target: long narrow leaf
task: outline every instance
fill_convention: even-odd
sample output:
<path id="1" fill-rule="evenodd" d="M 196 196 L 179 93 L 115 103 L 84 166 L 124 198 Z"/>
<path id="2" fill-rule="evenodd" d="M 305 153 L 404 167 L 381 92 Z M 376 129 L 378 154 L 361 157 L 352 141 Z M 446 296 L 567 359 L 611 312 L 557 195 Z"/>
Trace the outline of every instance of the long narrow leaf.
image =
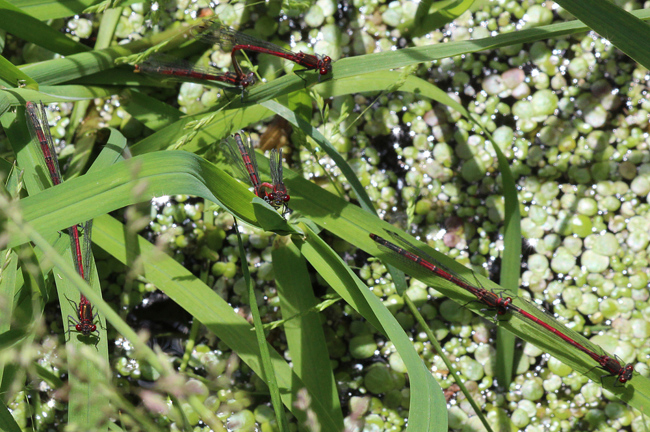
<path id="1" fill-rule="evenodd" d="M 587 2 L 579 0 L 560 0 L 556 2 L 586 25 L 600 34 L 633 59 L 650 70 L 650 54 L 647 48 L 647 41 L 650 37 L 650 28 L 641 19 L 646 17 L 636 12 L 631 13 L 619 7 L 613 2 L 606 0 L 591 0 Z"/>
<path id="2" fill-rule="evenodd" d="M 284 325 L 287 342 L 294 370 L 299 377 L 303 380 L 310 393 L 321 400 L 338 426 L 338 430 L 343 430 L 343 419 L 337 387 L 331 368 L 331 363 L 328 353 L 326 341 L 320 316 L 314 312 L 303 314 L 317 304 L 317 300 L 313 293 L 310 278 L 305 261 L 297 247 L 285 237 L 277 237 L 274 243 L 272 252 L 273 264 L 276 271 L 276 284 L 280 298 L 280 305 L 283 319 L 290 319 Z"/>
<path id="3" fill-rule="evenodd" d="M 22 39 L 33 43 L 56 53 L 64 55 L 69 55 L 90 50 L 90 48 L 68 37 L 64 34 L 52 28 L 35 18 L 5 0 L 0 0 L 0 28 Z"/>
<path id="4" fill-rule="evenodd" d="M 283 408 L 279 389 L 272 363 L 269 349 L 257 302 L 257 298 L 248 268 L 248 265 L 245 259 L 246 255 L 241 234 L 237 225 L 235 225 L 238 243 L 239 252 L 242 259 L 242 271 L 244 279 L 248 288 L 249 303 L 254 322 L 257 345 L 260 353 L 261 375 L 260 375 L 269 388 L 272 403 L 275 413 L 277 423 L 281 432 L 288 432 L 288 422 Z"/>
<path id="5" fill-rule="evenodd" d="M 124 240 L 128 235 L 124 226 L 109 216 L 101 216 L 95 220 L 93 237 L 96 244 L 121 262 L 126 264 L 128 256 L 132 256 L 137 253 L 143 256 L 144 277 L 159 288 L 202 323 L 240 356 L 259 376 L 263 376 L 259 360 L 260 356 L 258 345 L 249 323 L 233 310 L 231 306 L 214 291 L 172 258 L 159 253 L 154 246 L 141 237 L 137 237 L 137 241 L 127 245 Z M 284 360 L 275 350 L 271 349 L 271 358 L 284 404 L 303 423 L 306 419 L 305 414 L 292 405 L 298 397 L 297 391 L 305 386 Z M 320 404 L 320 398 L 314 396 L 312 408 L 315 412 L 324 430 L 338 430 L 336 420 L 332 418 L 328 409 Z"/>
<path id="6" fill-rule="evenodd" d="M 364 309 L 369 308 L 372 312 L 363 314 L 365 318 L 374 317 L 378 321 L 380 330 L 388 337 L 395 346 L 403 361 L 408 371 L 411 385 L 411 393 L 418 396 L 410 398 L 409 420 L 407 431 L 447 431 L 446 403 L 440 387 L 431 374 L 422 362 L 409 339 L 398 322 L 379 299 L 351 271 L 336 254 L 316 235 L 305 226 L 306 239 L 305 243 L 299 242 L 298 244 L 303 254 L 326 281 L 343 297 L 353 296 L 360 300 L 357 304 L 364 304 Z"/>

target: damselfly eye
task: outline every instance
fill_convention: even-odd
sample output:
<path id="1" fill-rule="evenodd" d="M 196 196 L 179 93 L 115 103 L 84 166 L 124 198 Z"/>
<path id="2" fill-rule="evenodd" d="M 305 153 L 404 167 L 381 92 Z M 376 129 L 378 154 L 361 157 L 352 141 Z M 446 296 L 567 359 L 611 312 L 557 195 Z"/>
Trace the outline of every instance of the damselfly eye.
<path id="1" fill-rule="evenodd" d="M 95 332 L 96 330 L 96 325 L 92 325 L 90 326 L 91 332 Z"/>
<path id="2" fill-rule="evenodd" d="M 82 326 L 81 324 L 77 324 L 75 327 L 78 332 L 82 332 L 83 327 Z"/>
<path id="3" fill-rule="evenodd" d="M 321 67 L 319 71 L 320 75 L 326 75 L 328 73 L 328 69 L 324 67 Z"/>
<path id="4" fill-rule="evenodd" d="M 290 201 L 290 197 L 289 195 L 285 195 L 283 198 L 283 202 L 287 203 L 288 202 Z"/>

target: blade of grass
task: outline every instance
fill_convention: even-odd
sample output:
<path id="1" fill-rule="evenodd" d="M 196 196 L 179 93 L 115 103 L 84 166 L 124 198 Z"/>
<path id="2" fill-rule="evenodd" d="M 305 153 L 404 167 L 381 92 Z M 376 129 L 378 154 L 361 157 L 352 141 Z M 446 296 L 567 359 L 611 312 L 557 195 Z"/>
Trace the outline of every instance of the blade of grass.
<path id="1" fill-rule="evenodd" d="M 77 53 L 89 51 L 90 48 L 74 40 L 62 33 L 52 28 L 5 0 L 0 0 L 0 28 L 26 41 L 28 41 L 56 53 L 63 55 L 71 55 Z"/>
<path id="2" fill-rule="evenodd" d="M 98 134 L 108 131 L 109 135 L 104 146 L 93 164 L 87 172 L 90 173 L 106 168 L 116 163 L 124 160 L 123 153 L 127 147 L 127 140 L 121 132 L 113 128 L 107 128 L 99 130 Z"/>
<path id="3" fill-rule="evenodd" d="M 261 373 L 260 377 L 268 386 L 278 426 L 281 432 L 288 432 L 288 422 L 283 407 L 278 385 L 275 376 L 268 346 L 266 342 L 266 337 L 259 310 L 257 303 L 257 297 L 250 276 L 246 259 L 246 253 L 238 226 L 235 219 L 235 230 L 238 240 L 239 254 L 241 258 L 241 266 L 244 279 L 248 288 L 249 303 L 253 319 L 258 347 L 260 354 Z"/>
<path id="4" fill-rule="evenodd" d="M 15 251 L 9 249 L 1 250 L 0 263 L 1 267 L 0 272 L 0 334 L 10 336 L 6 333 L 11 329 L 11 319 L 13 315 L 13 301 L 15 294 L 15 290 L 17 279 L 17 270 L 18 256 Z M 2 382 L 6 362 L 5 357 L 0 357 L 0 382 Z M 21 337 L 16 334 L 17 338 L 11 337 L 10 339 L 12 344 Z"/>
<path id="5" fill-rule="evenodd" d="M 122 15 L 122 7 L 117 7 L 119 8 L 110 9 L 104 12 L 101 16 L 101 20 L 94 48 L 97 49 L 101 49 L 109 47 L 114 39 L 115 31 L 119 22 L 119 20 Z"/>
<path id="6" fill-rule="evenodd" d="M 21 432 L 22 429 L 18 425 L 10 412 L 5 404 L 3 399 L 0 399 L 0 430 L 8 432 Z"/>
<path id="7" fill-rule="evenodd" d="M 122 107 L 137 120 L 141 122 L 150 129 L 157 131 L 173 124 L 181 119 L 183 113 L 175 108 L 141 92 L 136 90 L 126 92 Z"/>
<path id="8" fill-rule="evenodd" d="M 650 38 L 650 29 L 647 24 L 642 21 L 638 13 L 631 13 L 621 8 L 611 1 L 603 0 L 591 0 L 587 2 L 576 0 L 558 0 L 557 3 L 576 17 L 583 23 L 607 39 L 619 49 L 646 68 L 650 70 L 650 53 L 647 48 L 647 42 Z"/>
<path id="9" fill-rule="evenodd" d="M 442 28 L 445 24 L 449 23 L 464 13 L 474 2 L 474 0 L 441 0 L 434 3 L 433 0 L 426 0 L 419 3 L 416 12 L 414 20 L 410 23 L 406 23 L 400 26 L 400 30 L 405 31 L 411 38 L 421 36 L 434 30 Z M 409 33 L 409 27 L 413 30 Z"/>
<path id="10" fill-rule="evenodd" d="M 26 88 L 10 89 L 0 89 L 0 115 L 4 114 L 7 108 L 11 106 L 22 106 L 27 101 L 48 103 L 59 102 L 68 102 L 98 98 L 105 98 L 115 94 L 117 88 L 105 88 L 90 86 L 67 85 L 45 86 L 41 85 L 38 91 Z"/>
<path id="11" fill-rule="evenodd" d="M 183 42 L 181 38 L 175 38 L 189 31 L 189 26 L 181 26 L 123 45 L 114 45 L 104 49 L 74 54 L 61 58 L 25 65 L 20 69 L 42 85 L 51 85 L 58 84 L 105 70 L 111 69 L 115 67 L 114 61 L 118 58 L 137 53 L 165 41 L 174 40 L 169 45 L 169 49 Z"/>
<path id="12" fill-rule="evenodd" d="M 23 84 L 33 89 L 38 89 L 38 83 L 22 71 L 15 66 L 4 57 L 0 55 L 0 79 L 4 81 L 5 85 L 13 88 Z"/>
<path id="13" fill-rule="evenodd" d="M 427 337 L 430 342 L 447 367 L 449 372 L 452 376 L 476 414 L 487 431 L 492 432 L 492 428 L 491 428 L 479 406 L 477 405 L 472 396 L 464 385 L 459 372 L 451 362 L 438 342 L 433 332 L 428 324 L 420 313 L 418 309 L 408 295 L 404 294 L 403 297 L 405 303 L 413 315 L 423 331 L 427 334 Z M 504 430 L 502 427 L 500 430 Z"/>
<path id="14" fill-rule="evenodd" d="M 126 263 L 129 256 L 141 255 L 144 268 L 143 275 L 146 279 L 155 285 L 193 316 L 204 324 L 208 330 L 217 336 L 246 362 L 259 376 L 263 376 L 259 360 L 260 355 L 255 335 L 251 331 L 251 325 L 242 317 L 222 298 L 171 257 L 160 253 L 151 243 L 138 235 L 137 242 L 126 244 L 125 239 L 128 234 L 124 226 L 106 214 L 95 219 L 93 239 L 95 243 L 122 263 Z M 270 349 L 271 359 L 284 404 L 302 424 L 307 420 L 304 412 L 295 409 L 293 404 L 298 398 L 298 390 L 306 386 L 284 360 L 274 349 Z M 317 394 L 312 396 L 312 406 L 324 430 L 338 430 L 336 423 L 330 416 L 329 412 L 321 403 Z"/>
<path id="15" fill-rule="evenodd" d="M 50 20 L 73 16 L 82 14 L 85 9 L 98 1 L 96 0 L 12 0 L 12 4 L 26 13 L 40 20 Z M 136 0 L 126 0 L 119 3 L 124 6 L 136 3 Z"/>
<path id="16" fill-rule="evenodd" d="M 25 218 L 42 232 L 54 232 L 122 207 L 163 195 L 188 194 L 205 198 L 225 208 L 222 200 L 227 203 L 227 208 L 239 218 L 258 226 L 251 201 L 254 196 L 245 186 L 218 168 L 193 154 L 181 151 L 169 151 L 142 155 L 67 181 L 55 187 L 21 200 Z M 13 245 L 25 238 L 18 233 L 9 243 Z M 136 198 L 131 191 L 135 188 L 141 189 L 142 193 Z M 81 211 L 74 215 L 68 210 L 72 206 Z"/>
<path id="17" fill-rule="evenodd" d="M 330 249 L 322 240 L 305 225 L 301 225 L 305 235 L 304 242 L 299 239 L 296 243 L 305 257 L 334 290 L 345 299 L 356 298 L 355 302 L 347 302 L 354 307 L 363 306 L 356 310 L 370 321 L 376 322 L 376 328 L 384 333 L 395 346 L 408 371 L 411 385 L 411 394 L 418 396 L 410 398 L 409 417 L 407 431 L 447 431 L 447 416 L 446 403 L 441 389 L 421 360 L 401 326 L 380 300 L 357 277 L 335 252 Z"/>
<path id="18" fill-rule="evenodd" d="M 254 106 L 238 110 L 221 111 L 217 113 L 213 121 L 206 125 L 200 121 L 213 113 L 184 117 L 168 126 L 161 129 L 157 132 L 131 146 L 133 156 L 173 147 L 178 141 L 187 139 L 187 143 L 181 149 L 191 152 L 197 152 L 252 123 L 260 121 L 274 114 L 263 106 Z M 158 110 L 159 115 L 166 115 L 163 110 Z"/>
<path id="19" fill-rule="evenodd" d="M 295 316 L 295 318 L 283 324 L 294 370 L 303 381 L 310 393 L 319 397 L 338 426 L 338 430 L 343 430 L 343 416 L 341 412 L 340 402 L 328 352 L 320 316 L 315 312 L 302 314 L 317 305 L 318 301 L 313 292 L 305 261 L 297 247 L 286 237 L 277 236 L 273 244 L 272 257 L 283 320 Z"/>

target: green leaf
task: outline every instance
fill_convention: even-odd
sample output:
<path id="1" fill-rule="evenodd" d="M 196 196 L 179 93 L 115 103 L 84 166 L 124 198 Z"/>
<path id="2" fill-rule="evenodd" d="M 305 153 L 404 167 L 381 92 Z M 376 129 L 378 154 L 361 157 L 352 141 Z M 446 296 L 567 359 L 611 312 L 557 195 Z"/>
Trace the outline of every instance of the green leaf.
<path id="1" fill-rule="evenodd" d="M 2 399 L 0 399 L 0 430 L 7 432 L 21 432 L 21 429 L 9 411 L 7 407 Z"/>
<path id="2" fill-rule="evenodd" d="M 235 216 L 258 227 L 251 203 L 254 196 L 244 185 L 213 165 L 196 155 L 181 151 L 168 151 L 139 156 L 116 164 L 108 168 L 95 171 L 21 200 L 21 204 L 25 218 L 42 232 L 54 232 L 110 212 L 116 209 L 164 195 L 186 194 L 203 197 L 231 211 Z M 26 239 L 19 233 L 14 233 L 18 236 L 12 240 L 11 244 L 18 244 Z M 131 192 L 135 187 L 142 190 L 136 199 Z M 71 208 L 77 208 L 79 212 L 71 212 Z"/>
<path id="3" fill-rule="evenodd" d="M 108 48 L 73 54 L 66 57 L 26 65 L 21 70 L 30 76 L 41 85 L 51 85 L 63 83 L 74 79 L 94 74 L 98 72 L 114 68 L 114 61 L 118 58 L 137 53 L 154 45 L 173 38 L 188 31 L 189 27 L 178 27 L 123 45 L 114 45 Z M 174 46 L 170 42 L 169 47 Z M 181 43 L 180 39 L 177 44 Z"/>
<path id="4" fill-rule="evenodd" d="M 408 32 L 408 26 L 403 26 L 410 37 L 418 37 L 430 32 L 433 30 L 438 29 L 451 22 L 465 12 L 474 2 L 474 0 L 442 0 L 434 3 L 433 0 L 424 0 L 419 3 L 413 23 L 413 30 Z"/>
<path id="5" fill-rule="evenodd" d="M 250 276 L 247 263 L 243 259 L 246 255 L 239 227 L 235 223 L 235 228 L 238 241 L 239 254 L 242 259 L 242 271 L 244 279 L 248 289 L 249 304 L 253 318 L 258 349 L 259 349 L 262 373 L 261 376 L 263 380 L 268 386 L 278 426 L 281 432 L 288 432 L 288 422 L 282 404 L 281 397 L 271 360 L 270 351 L 266 340 L 266 336 L 257 303 L 257 297 Z"/>
<path id="6" fill-rule="evenodd" d="M 59 0 L 55 1 L 51 0 L 11 0 L 11 4 L 34 17 L 41 20 L 49 20 L 74 16 L 82 13 L 88 7 L 96 3 L 98 0 Z M 135 3 L 135 0 L 126 0 L 119 4 L 126 6 Z"/>
<path id="7" fill-rule="evenodd" d="M 630 57 L 650 70 L 650 54 L 647 48 L 647 41 L 650 36 L 650 27 L 639 18 L 646 18 L 649 10 L 629 12 L 619 7 L 613 2 L 606 0 L 591 0 L 587 2 L 579 0 L 560 0 L 556 2 L 590 28 L 597 32 Z"/>
<path id="8" fill-rule="evenodd" d="M 181 119 L 183 113 L 177 109 L 156 99 L 136 90 L 127 92 L 123 101 L 122 106 L 127 112 L 150 129 L 157 131 L 166 127 Z"/>
<path id="9" fill-rule="evenodd" d="M 124 160 L 123 152 L 127 149 L 127 141 L 120 131 L 113 128 L 106 128 L 101 130 L 97 133 L 100 134 L 108 132 L 108 138 L 99 155 L 95 160 L 88 172 L 93 172 L 110 166 L 116 163 Z"/>
<path id="10" fill-rule="evenodd" d="M 0 79 L 4 82 L 7 87 L 17 87 L 21 85 L 25 85 L 37 89 L 39 85 L 34 80 L 23 72 L 2 56 L 0 56 Z"/>
<path id="11" fill-rule="evenodd" d="M 138 235 L 137 242 L 124 243 L 129 235 L 125 227 L 109 216 L 102 216 L 95 219 L 93 239 L 95 243 L 125 265 L 128 258 L 139 255 L 143 257 L 144 277 L 161 290 L 203 324 L 242 358 L 258 375 L 263 376 L 259 359 L 260 354 L 256 339 L 248 322 L 233 310 L 231 306 L 215 292 L 172 258 L 157 251 L 156 247 Z M 299 389 L 306 386 L 278 353 L 270 346 L 271 359 L 284 404 L 297 418 L 302 423 L 306 421 L 305 413 L 296 409 L 293 405 L 297 398 Z M 311 408 L 315 413 L 324 430 L 339 430 L 337 420 L 333 418 L 329 408 L 321 403 L 320 394 L 311 394 L 312 400 Z"/>
<path id="12" fill-rule="evenodd" d="M 90 48 L 80 43 L 75 41 L 63 33 L 56 30 L 41 22 L 5 0 L 0 0 L 0 28 L 26 41 L 28 41 L 56 53 L 63 55 L 71 55 L 76 53 L 89 51 Z"/>
<path id="13" fill-rule="evenodd" d="M 318 299 L 314 296 L 310 278 L 305 261 L 297 247 L 286 237 L 276 237 L 273 246 L 272 257 L 276 275 L 276 284 L 280 299 L 280 306 L 283 319 L 289 320 L 283 325 L 294 371 L 303 381 L 310 394 L 317 395 L 337 425 L 337 430 L 343 430 L 343 418 L 335 379 L 333 375 L 321 318 L 315 311 L 307 312 L 318 303 Z"/>
<path id="14" fill-rule="evenodd" d="M 408 371 L 411 387 L 411 394 L 418 397 L 410 397 L 409 418 L 407 431 L 447 431 L 447 414 L 446 403 L 440 387 L 423 363 L 414 348 L 412 343 L 400 325 L 375 294 L 369 290 L 331 248 L 325 243 L 304 224 L 305 242 L 300 241 L 296 242 L 305 257 L 334 290 L 379 330 L 389 338 L 400 355 Z"/>

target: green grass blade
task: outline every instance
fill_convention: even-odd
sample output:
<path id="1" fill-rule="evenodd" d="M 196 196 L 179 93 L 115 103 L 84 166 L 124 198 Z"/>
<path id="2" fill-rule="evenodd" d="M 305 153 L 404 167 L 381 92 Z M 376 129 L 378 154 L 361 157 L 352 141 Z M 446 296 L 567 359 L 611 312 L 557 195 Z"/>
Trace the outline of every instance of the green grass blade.
<path id="1" fill-rule="evenodd" d="M 124 45 L 114 45 L 108 48 L 74 54 L 67 57 L 30 64 L 24 66 L 20 69 L 42 85 L 51 85 L 58 84 L 114 68 L 114 61 L 118 58 L 134 54 L 144 50 L 164 41 L 169 40 L 187 31 L 189 27 L 180 26 Z"/>
<path id="2" fill-rule="evenodd" d="M 142 155 L 114 165 L 64 182 L 60 185 L 24 199 L 20 202 L 26 219 L 42 232 L 54 232 L 96 217 L 122 207 L 163 195 L 187 194 L 202 197 L 229 209 L 233 214 L 251 224 L 258 226 L 251 202 L 254 196 L 245 185 L 237 181 L 220 169 L 193 154 L 180 151 L 170 151 Z M 143 189 L 137 199 L 131 192 L 135 187 Z M 19 232 L 11 243 L 25 241 Z M 71 211 L 74 208 L 80 211 L 76 213 Z"/>
<path id="3" fill-rule="evenodd" d="M 260 121 L 274 114 L 263 106 L 252 106 L 243 109 L 224 111 L 185 117 L 161 129 L 157 132 L 140 141 L 131 147 L 132 154 L 137 155 L 166 149 L 176 145 L 181 141 L 185 142 L 181 149 L 191 152 L 199 152 L 206 147 L 251 124 Z M 205 118 L 214 115 L 212 121 L 207 124 L 204 123 Z M 166 115 L 163 110 L 158 110 L 159 115 Z M 129 110 L 128 104 L 125 109 Z"/>
<path id="4" fill-rule="evenodd" d="M 88 7 L 96 3 L 98 0 L 11 0 L 11 4 L 32 16 L 40 20 L 48 20 L 74 16 L 82 13 Z M 120 3 L 125 6 L 136 2 L 133 0 L 126 0 Z"/>
<path id="5" fill-rule="evenodd" d="M 101 17 L 100 27 L 99 28 L 95 45 L 95 49 L 99 49 L 106 48 L 110 46 L 115 36 L 115 32 L 123 9 L 119 6 L 118 8 L 110 9 L 103 13 Z"/>
<path id="6" fill-rule="evenodd" d="M 421 36 L 434 30 L 442 28 L 446 24 L 451 22 L 465 12 L 474 2 L 474 0 L 441 0 L 434 3 L 433 0 L 426 0 L 419 3 L 414 20 L 412 24 L 413 28 L 408 34 L 412 37 L 416 37 Z M 404 30 L 408 32 L 408 26 L 402 26 Z"/>
<path id="7" fill-rule="evenodd" d="M 144 275 L 148 281 L 154 284 L 172 299 L 202 323 L 240 356 L 259 376 L 263 376 L 259 361 L 260 355 L 256 339 L 248 322 L 234 311 L 230 305 L 208 286 L 169 256 L 160 254 L 156 247 L 138 235 L 137 242 L 124 243 L 128 236 L 126 227 L 107 215 L 96 218 L 93 230 L 93 241 L 108 253 L 123 263 L 127 264 L 127 257 L 139 255 L 143 257 Z M 298 397 L 298 389 L 306 387 L 280 355 L 271 348 L 271 358 L 284 404 L 302 423 L 306 420 L 305 414 L 293 406 Z M 321 405 L 317 395 L 312 395 L 312 407 L 315 412 L 324 430 L 339 430 L 336 422 L 325 407 Z"/>
<path id="8" fill-rule="evenodd" d="M 244 279 L 248 288 L 249 303 L 255 328 L 255 333 L 260 356 L 260 360 L 262 372 L 260 376 L 268 386 L 278 426 L 281 432 L 288 432 L 288 422 L 283 407 L 280 393 L 271 360 L 269 348 L 266 342 L 266 336 L 257 303 L 257 298 L 248 268 L 248 264 L 245 260 L 246 254 L 238 225 L 235 222 L 235 229 L 237 236 L 240 257 L 242 258 L 242 264 L 241 266 Z"/>
<path id="9" fill-rule="evenodd" d="M 106 168 L 116 163 L 124 160 L 123 153 L 127 147 L 127 140 L 121 132 L 113 128 L 107 128 L 99 131 L 101 132 L 99 133 L 108 131 L 109 136 L 98 157 L 97 157 L 88 171 L 89 173 Z"/>
<path id="10" fill-rule="evenodd" d="M 314 295 L 305 261 L 297 247 L 285 237 L 276 237 L 273 247 L 272 256 L 276 279 L 276 284 L 280 298 L 280 306 L 283 319 L 290 319 L 283 325 L 294 371 L 304 382 L 311 395 L 319 398 L 337 424 L 338 430 L 343 430 L 343 418 L 335 380 L 331 369 L 331 365 L 321 319 L 315 311 L 304 313 L 319 303 Z"/>
<path id="11" fill-rule="evenodd" d="M 28 41 L 56 53 L 63 55 L 71 55 L 76 53 L 89 51 L 90 48 L 74 40 L 62 33 L 52 28 L 13 5 L 5 0 L 0 0 L 0 28 L 26 41 Z"/>
<path id="12" fill-rule="evenodd" d="M 518 292 L 521 263 L 522 240 L 521 233 L 521 216 L 516 186 L 508 161 L 499 146 L 492 144 L 497 155 L 502 184 L 503 193 L 505 201 L 504 242 L 504 249 L 500 274 L 500 284 L 510 292 L 517 294 Z M 498 361 L 496 370 L 499 383 L 506 388 L 510 385 L 514 369 L 515 339 L 512 334 L 499 328 L 497 332 L 497 355 Z M 493 143 L 495 141 L 490 137 Z"/>
<path id="13" fill-rule="evenodd" d="M 126 95 L 123 105 L 124 109 L 136 119 L 141 122 L 150 129 L 157 131 L 171 125 L 182 118 L 183 113 L 177 109 L 139 91 L 129 91 Z"/>
<path id="14" fill-rule="evenodd" d="M 375 326 L 387 336 L 395 346 L 408 371 L 411 385 L 411 394 L 415 396 L 410 398 L 409 417 L 407 431 L 447 431 L 447 416 L 446 403 L 440 387 L 423 363 L 401 326 L 380 300 L 358 278 L 333 250 L 304 224 L 305 242 L 297 242 L 302 253 L 318 272 L 342 298 L 356 298 L 354 302 L 349 303 L 370 322 L 376 322 Z"/>
<path id="15" fill-rule="evenodd" d="M 5 86 L 13 88 L 23 84 L 32 88 L 37 89 L 38 85 L 34 80 L 2 56 L 0 56 L 0 80 L 4 81 Z"/>
<path id="16" fill-rule="evenodd" d="M 650 38 L 650 29 L 647 24 L 638 18 L 638 12 L 630 13 L 616 5 L 616 3 L 606 0 L 591 0 L 587 2 L 579 0 L 558 0 L 558 4 L 571 13 L 583 23 L 607 39 L 618 48 L 637 62 L 650 69 L 650 53 L 647 48 L 647 42 Z"/>
<path id="17" fill-rule="evenodd" d="M 0 335 L 6 335 L 8 343 L 12 344 L 20 340 L 21 335 L 12 335 L 8 333 L 11 327 L 11 319 L 13 316 L 13 303 L 17 279 L 17 270 L 18 256 L 14 250 L 1 250 L 0 262 L 2 278 L 0 280 L 0 303 L 2 305 L 2 313 L 0 313 Z M 2 382 L 6 361 L 3 357 L 0 357 L 0 382 Z"/>
<path id="18" fill-rule="evenodd" d="M 0 399 L 0 430 L 7 432 L 21 432 L 21 429 L 9 411 L 3 399 Z"/>
<path id="19" fill-rule="evenodd" d="M 0 115 L 4 114 L 7 108 L 11 106 L 23 106 L 26 101 L 49 103 L 58 102 L 69 102 L 99 98 L 104 98 L 112 96 L 118 90 L 115 88 L 106 88 L 91 86 L 68 85 L 46 86 L 41 85 L 38 91 L 26 88 L 12 89 L 0 89 Z"/>

